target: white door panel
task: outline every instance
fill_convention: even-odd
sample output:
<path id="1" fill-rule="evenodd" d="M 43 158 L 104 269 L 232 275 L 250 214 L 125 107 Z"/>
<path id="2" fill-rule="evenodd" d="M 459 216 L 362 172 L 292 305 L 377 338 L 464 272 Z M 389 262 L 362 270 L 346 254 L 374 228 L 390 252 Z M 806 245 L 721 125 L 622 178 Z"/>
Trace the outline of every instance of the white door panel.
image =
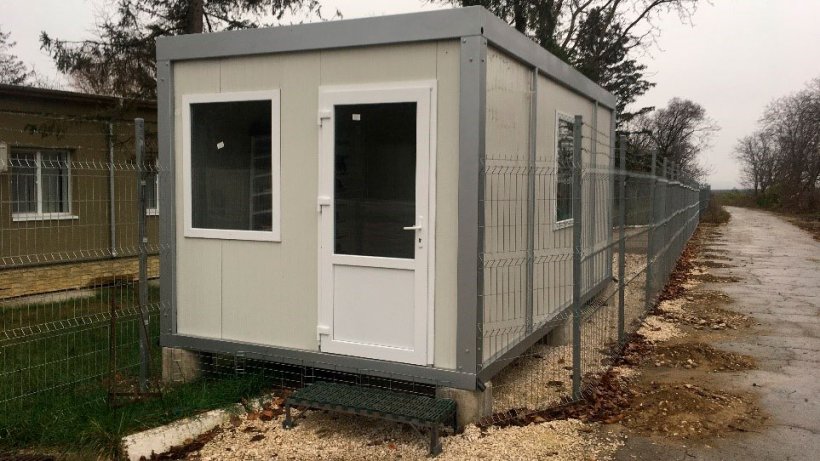
<path id="1" fill-rule="evenodd" d="M 429 235 L 430 183 L 431 141 L 433 127 L 431 113 L 435 87 L 433 82 L 320 88 L 320 188 L 317 201 L 320 218 L 319 333 L 321 350 L 325 352 L 417 364 L 427 364 L 430 329 L 428 270 L 431 250 L 426 243 Z"/>
<path id="2" fill-rule="evenodd" d="M 354 266 L 334 265 L 334 315 L 333 334 L 334 340 L 403 349 L 411 351 L 415 348 L 414 337 L 414 272 L 409 270 Z M 391 328 L 396 324 L 401 328 Z"/>

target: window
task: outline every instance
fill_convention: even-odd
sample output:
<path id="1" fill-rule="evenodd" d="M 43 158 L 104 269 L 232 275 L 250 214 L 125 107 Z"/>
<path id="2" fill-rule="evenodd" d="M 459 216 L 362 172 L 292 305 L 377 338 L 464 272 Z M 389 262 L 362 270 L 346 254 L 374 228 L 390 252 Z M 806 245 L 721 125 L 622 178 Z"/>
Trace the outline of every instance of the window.
<path id="1" fill-rule="evenodd" d="M 146 215 L 155 216 L 159 214 L 159 204 L 158 200 L 159 192 L 159 177 L 157 171 L 153 171 L 147 174 L 146 185 Z"/>
<path id="2" fill-rule="evenodd" d="M 53 150 L 22 149 L 13 151 L 10 155 L 12 216 L 13 220 L 64 219 L 75 218 L 71 215 L 70 192 L 70 170 L 69 155 L 67 151 Z"/>
<path id="3" fill-rule="evenodd" d="M 559 113 L 557 117 L 556 135 L 556 223 L 561 224 L 569 224 L 573 218 L 572 209 L 573 155 L 574 157 L 574 137 L 573 132 L 574 122 L 572 118 Z"/>
<path id="4" fill-rule="evenodd" d="M 279 90 L 266 92 L 226 93 L 207 95 L 191 95 L 184 98 L 183 124 L 184 128 L 184 163 L 186 236 L 192 237 L 279 241 L 279 189 L 280 185 L 279 140 Z"/>

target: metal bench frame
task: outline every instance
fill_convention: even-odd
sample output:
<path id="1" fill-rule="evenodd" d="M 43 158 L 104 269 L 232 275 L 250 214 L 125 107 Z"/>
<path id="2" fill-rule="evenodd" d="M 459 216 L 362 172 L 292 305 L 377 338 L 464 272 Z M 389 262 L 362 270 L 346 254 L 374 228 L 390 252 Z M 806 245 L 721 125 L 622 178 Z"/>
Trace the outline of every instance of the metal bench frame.
<path id="1" fill-rule="evenodd" d="M 299 390 L 285 400 L 285 418 L 282 425 L 285 430 L 296 426 L 290 410 L 293 406 L 370 417 L 409 424 L 417 428 L 427 428 L 430 432 L 430 455 L 435 456 L 442 452 L 442 448 L 439 437 L 439 426 L 443 424 L 449 424 L 455 433 L 459 431 L 457 416 L 457 407 L 455 401 L 448 399 L 438 399 L 430 398 L 431 401 L 449 400 L 452 404 L 452 409 L 446 417 L 441 419 L 424 419 L 401 413 L 361 407 L 356 407 L 344 403 L 318 402 L 309 398 L 304 398 L 299 395 Z M 355 387 L 344 384 L 338 384 L 316 383 L 325 386 L 343 386 L 349 388 Z M 393 392 L 398 399 L 404 394 L 400 392 L 379 390 L 383 392 Z"/>

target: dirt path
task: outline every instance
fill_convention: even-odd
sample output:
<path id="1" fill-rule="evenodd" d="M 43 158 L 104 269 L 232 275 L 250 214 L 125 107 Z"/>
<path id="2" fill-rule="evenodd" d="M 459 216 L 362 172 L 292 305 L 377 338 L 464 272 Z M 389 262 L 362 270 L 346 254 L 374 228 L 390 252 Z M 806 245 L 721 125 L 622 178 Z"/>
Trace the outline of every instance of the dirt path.
<path id="1" fill-rule="evenodd" d="M 625 423 L 621 429 L 626 436 L 626 445 L 616 454 L 616 459 L 744 460 L 815 460 L 820 452 L 820 283 L 820 244 L 807 233 L 771 214 L 742 208 L 730 208 L 731 222 L 704 239 L 700 263 L 710 271 L 701 284 L 686 294 L 692 305 L 712 303 L 711 314 L 729 311 L 724 317 L 736 316 L 726 329 L 708 322 L 684 327 L 686 339 L 668 341 L 654 350 L 655 367 L 644 365 L 644 379 L 663 392 L 674 393 L 676 398 L 646 402 L 635 421 Z M 694 385 L 713 400 L 713 407 L 703 406 L 687 416 L 699 418 L 694 429 L 690 422 L 679 425 L 697 436 L 686 436 L 678 427 L 659 432 L 657 421 L 675 413 L 678 424 L 686 415 L 685 409 L 668 409 L 669 401 L 679 400 Z M 640 415 L 656 415 L 651 432 L 641 425 Z M 716 366 L 714 350 L 735 353 L 720 357 Z"/>

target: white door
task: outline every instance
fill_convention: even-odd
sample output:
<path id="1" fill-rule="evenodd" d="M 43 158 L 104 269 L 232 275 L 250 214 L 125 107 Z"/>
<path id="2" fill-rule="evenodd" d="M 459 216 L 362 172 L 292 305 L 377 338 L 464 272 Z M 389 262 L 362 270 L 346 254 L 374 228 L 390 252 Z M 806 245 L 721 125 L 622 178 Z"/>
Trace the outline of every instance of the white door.
<path id="1" fill-rule="evenodd" d="M 320 213 L 319 300 L 319 337 L 321 350 L 325 352 L 417 364 L 428 364 L 428 289 L 429 237 L 431 220 L 429 214 L 431 149 L 433 122 L 431 115 L 434 84 L 426 82 L 378 86 L 322 87 L 319 96 L 320 150 L 319 208 Z"/>

